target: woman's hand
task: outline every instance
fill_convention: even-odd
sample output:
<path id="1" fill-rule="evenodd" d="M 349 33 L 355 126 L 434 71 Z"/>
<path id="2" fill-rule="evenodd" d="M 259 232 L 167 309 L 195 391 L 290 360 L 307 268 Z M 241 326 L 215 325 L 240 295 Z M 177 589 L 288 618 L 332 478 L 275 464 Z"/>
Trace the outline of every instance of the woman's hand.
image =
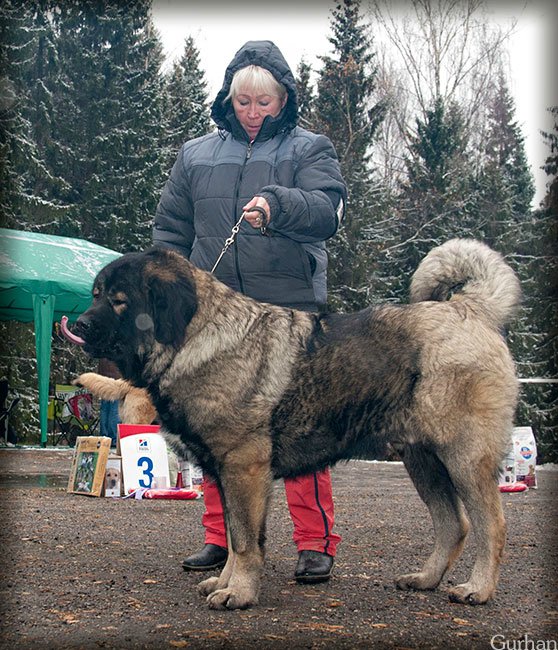
<path id="1" fill-rule="evenodd" d="M 254 228 L 260 228 L 269 224 L 270 218 L 270 210 L 269 205 L 265 198 L 260 196 L 256 196 L 246 204 L 243 208 L 245 215 L 244 219 Z M 259 211 L 253 210 L 254 206 L 261 208 L 265 211 L 266 217 L 265 222 Z"/>

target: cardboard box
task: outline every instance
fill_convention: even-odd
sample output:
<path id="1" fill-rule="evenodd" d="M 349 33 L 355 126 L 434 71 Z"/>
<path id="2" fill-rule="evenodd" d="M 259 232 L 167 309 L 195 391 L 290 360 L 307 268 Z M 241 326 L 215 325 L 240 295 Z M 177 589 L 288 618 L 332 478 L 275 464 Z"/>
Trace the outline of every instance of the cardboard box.
<path id="1" fill-rule="evenodd" d="M 100 496 L 104 486 L 106 466 L 110 450 L 111 441 L 110 437 L 85 436 L 77 438 L 67 490 L 70 493 L 81 494 L 91 496 Z"/>

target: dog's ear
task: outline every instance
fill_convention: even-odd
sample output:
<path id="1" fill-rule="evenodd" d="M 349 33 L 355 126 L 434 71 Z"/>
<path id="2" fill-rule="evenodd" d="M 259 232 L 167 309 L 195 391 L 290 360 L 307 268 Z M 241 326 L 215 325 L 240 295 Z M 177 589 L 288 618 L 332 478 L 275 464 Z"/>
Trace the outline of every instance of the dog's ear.
<path id="1" fill-rule="evenodd" d="M 177 350 L 182 344 L 185 337 L 185 330 L 197 310 L 197 300 L 193 278 L 191 279 L 181 274 L 166 273 L 164 274 L 153 274 L 150 278 L 148 284 L 150 301 L 152 306 L 155 338 L 158 342 L 167 345 L 173 345 Z"/>

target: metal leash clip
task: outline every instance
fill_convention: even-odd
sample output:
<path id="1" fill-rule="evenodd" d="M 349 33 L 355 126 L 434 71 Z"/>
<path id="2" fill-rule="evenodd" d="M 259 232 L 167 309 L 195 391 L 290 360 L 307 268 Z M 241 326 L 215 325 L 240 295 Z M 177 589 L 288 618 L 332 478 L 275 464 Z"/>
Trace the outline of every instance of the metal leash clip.
<path id="1" fill-rule="evenodd" d="M 217 259 L 210 273 L 214 273 L 216 269 L 222 258 L 228 249 L 233 243 L 240 229 L 240 225 L 244 218 L 246 213 L 244 211 L 240 218 L 237 222 L 233 227 L 231 231 L 231 235 L 225 240 L 224 246 Z"/>
<path id="2" fill-rule="evenodd" d="M 231 231 L 231 235 L 226 239 L 223 247 L 210 273 L 214 273 L 218 265 L 230 246 L 234 243 L 236 236 L 240 230 L 240 226 L 246 214 L 245 210 L 237 222 L 233 227 Z M 264 209 L 259 206 L 254 206 L 250 211 L 258 212 L 261 216 L 262 225 L 260 227 L 260 231 L 262 235 L 267 235 L 267 215 Z"/>

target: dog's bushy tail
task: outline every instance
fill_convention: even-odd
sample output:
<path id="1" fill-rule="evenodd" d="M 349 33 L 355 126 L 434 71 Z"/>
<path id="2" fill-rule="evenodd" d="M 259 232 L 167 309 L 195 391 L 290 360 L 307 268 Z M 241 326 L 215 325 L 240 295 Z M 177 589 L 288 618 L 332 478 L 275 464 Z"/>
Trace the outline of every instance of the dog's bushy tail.
<path id="1" fill-rule="evenodd" d="M 474 304 L 476 308 L 483 312 L 488 321 L 497 329 L 502 329 L 510 320 L 516 312 L 521 302 L 521 290 L 518 278 L 500 254 L 493 250 L 483 243 L 473 239 L 453 239 L 435 248 L 423 259 L 413 276 L 410 289 L 410 302 L 455 300 Z"/>

